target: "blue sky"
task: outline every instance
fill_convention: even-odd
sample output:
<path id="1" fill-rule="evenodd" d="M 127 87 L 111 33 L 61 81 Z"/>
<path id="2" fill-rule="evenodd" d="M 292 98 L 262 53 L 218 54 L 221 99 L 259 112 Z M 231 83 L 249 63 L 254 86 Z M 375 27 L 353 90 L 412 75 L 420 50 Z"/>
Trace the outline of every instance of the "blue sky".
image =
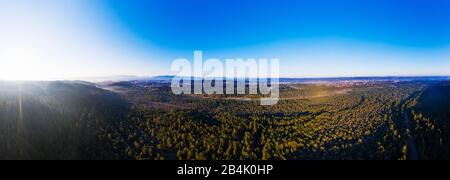
<path id="1" fill-rule="evenodd" d="M 202 50 L 206 57 L 213 57 L 221 59 L 241 57 L 247 58 L 271 57 L 280 59 L 282 76 L 291 77 L 368 76 L 411 75 L 450 75 L 450 1 L 442 0 L 247 0 L 236 1 L 222 0 L 101 0 L 97 1 L 83 0 L 20 0 L 14 1 L 0 0 L 0 21 L 4 28 L 0 32 L 0 59 L 3 63 L 0 79 L 27 79 L 33 78 L 49 79 L 120 75 L 153 75 L 170 74 L 170 64 L 176 58 L 182 57 L 192 59 L 194 50 Z"/>
<path id="2" fill-rule="evenodd" d="M 129 3 L 124 3 L 120 0 L 114 0 L 108 4 L 117 16 L 118 20 L 128 23 L 130 29 L 146 40 L 168 48 L 191 49 L 201 48 L 205 50 L 225 48 L 236 48 L 267 43 L 288 39 L 339 37 L 357 39 L 364 41 L 386 43 L 398 46 L 407 46 L 423 48 L 432 48 L 447 45 L 450 39 L 450 2 L 443 0 L 433 0 L 429 1 L 419 0 L 346 0 L 339 1 L 333 0 L 244 0 L 239 2 L 226 0 L 164 0 L 133 0 Z"/>

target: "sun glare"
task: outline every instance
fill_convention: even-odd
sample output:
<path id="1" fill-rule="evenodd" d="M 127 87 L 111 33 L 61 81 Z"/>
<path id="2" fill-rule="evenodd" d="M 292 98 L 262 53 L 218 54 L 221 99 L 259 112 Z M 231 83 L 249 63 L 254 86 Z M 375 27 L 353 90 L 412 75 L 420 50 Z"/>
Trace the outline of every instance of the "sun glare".
<path id="1" fill-rule="evenodd" d="M 1 61 L 0 64 L 0 80 L 44 80 L 48 77 L 41 73 L 46 72 L 45 67 L 41 66 L 36 58 L 36 54 L 32 48 L 4 48 L 6 52 L 2 52 L 0 56 Z"/>

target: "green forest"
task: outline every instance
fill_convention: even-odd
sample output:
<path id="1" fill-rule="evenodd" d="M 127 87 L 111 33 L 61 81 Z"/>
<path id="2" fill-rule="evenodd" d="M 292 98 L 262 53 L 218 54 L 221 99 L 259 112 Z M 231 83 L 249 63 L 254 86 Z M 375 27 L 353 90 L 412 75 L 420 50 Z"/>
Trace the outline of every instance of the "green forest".
<path id="1" fill-rule="evenodd" d="M 97 159 L 132 160 L 358 160 L 362 159 L 385 160 L 409 160 L 450 159 L 450 82 L 442 81 L 383 82 L 341 86 L 326 84 L 286 84 L 281 86 L 280 102 L 273 106 L 260 106 L 259 102 L 252 97 L 235 96 L 175 95 L 171 92 L 170 85 L 162 83 L 142 83 L 122 82 L 100 87 L 94 84 L 78 81 L 63 81 L 59 82 L 0 82 L 0 159 Z"/>

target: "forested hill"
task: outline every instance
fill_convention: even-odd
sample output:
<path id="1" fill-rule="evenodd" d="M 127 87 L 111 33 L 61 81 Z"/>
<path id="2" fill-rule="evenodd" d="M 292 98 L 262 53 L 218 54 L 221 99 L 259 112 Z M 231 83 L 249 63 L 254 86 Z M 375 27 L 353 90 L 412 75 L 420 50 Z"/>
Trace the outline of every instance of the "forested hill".
<path id="1" fill-rule="evenodd" d="M 107 145 L 99 139 L 105 128 L 119 119 L 123 119 L 126 114 L 127 104 L 116 94 L 97 88 L 91 84 L 83 82 L 0 82 L 0 159 L 98 159 L 111 158 Z"/>
<path id="2" fill-rule="evenodd" d="M 48 82 L 0 82 L 0 159 L 109 159 L 156 160 L 169 159 L 192 160 L 230 160 L 339 159 L 450 159 L 450 81 L 424 81 L 420 80 L 408 82 L 389 82 L 318 84 L 281 84 L 280 89 L 280 102 L 273 106 L 260 106 L 259 101 L 241 100 L 252 96 L 239 96 L 173 95 L 169 84 L 148 82 L 123 82 L 104 87 L 115 92 L 98 88 L 95 84 L 80 81 Z"/>

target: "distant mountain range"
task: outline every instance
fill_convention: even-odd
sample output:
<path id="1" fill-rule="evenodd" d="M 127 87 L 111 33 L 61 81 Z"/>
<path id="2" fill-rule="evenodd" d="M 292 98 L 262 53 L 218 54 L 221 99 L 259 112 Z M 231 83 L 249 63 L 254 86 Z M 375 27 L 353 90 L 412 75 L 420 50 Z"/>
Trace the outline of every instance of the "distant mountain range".
<path id="1" fill-rule="evenodd" d="M 280 78 L 279 81 L 281 83 L 319 83 L 342 82 L 365 82 L 372 81 L 385 82 L 389 81 L 393 82 L 398 81 L 396 82 L 411 81 L 437 81 L 450 80 L 450 76 L 387 76 L 385 77 L 340 77 L 318 78 Z M 132 81 L 155 82 L 167 83 L 171 81 L 176 76 L 172 75 L 165 75 L 161 76 L 153 76 L 149 77 L 135 76 L 114 76 L 94 78 L 89 78 L 81 79 L 86 81 L 98 83 L 103 82 L 111 82 Z M 193 78 L 194 80 L 200 78 Z"/>

